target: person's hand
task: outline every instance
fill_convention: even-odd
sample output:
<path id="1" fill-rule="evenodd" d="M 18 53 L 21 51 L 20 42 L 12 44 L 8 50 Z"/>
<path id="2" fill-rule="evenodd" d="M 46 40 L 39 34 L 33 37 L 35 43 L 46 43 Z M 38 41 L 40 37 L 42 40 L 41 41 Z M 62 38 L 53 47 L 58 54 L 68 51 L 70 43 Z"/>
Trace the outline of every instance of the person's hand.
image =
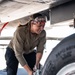
<path id="1" fill-rule="evenodd" d="M 27 74 L 29 75 L 33 75 L 33 71 L 31 71 Z"/>
<path id="2" fill-rule="evenodd" d="M 37 66 L 35 65 L 33 69 L 34 73 L 37 69 Z"/>
<path id="3" fill-rule="evenodd" d="M 39 70 L 39 64 L 37 65 L 35 65 L 33 69 L 34 73 L 38 68 Z"/>

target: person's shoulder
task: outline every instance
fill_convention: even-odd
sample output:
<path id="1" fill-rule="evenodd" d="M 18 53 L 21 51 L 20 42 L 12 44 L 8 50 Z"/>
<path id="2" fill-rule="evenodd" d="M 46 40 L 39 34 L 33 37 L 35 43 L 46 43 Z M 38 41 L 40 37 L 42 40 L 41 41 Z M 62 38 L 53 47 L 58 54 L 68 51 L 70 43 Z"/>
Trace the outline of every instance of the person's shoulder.
<path id="1" fill-rule="evenodd" d="M 46 31 L 44 30 L 40 33 L 42 34 L 46 34 Z"/>
<path id="2" fill-rule="evenodd" d="M 18 31 L 22 30 L 26 30 L 27 26 L 28 25 L 19 25 L 17 28 Z"/>
<path id="3" fill-rule="evenodd" d="M 20 25 L 20 27 L 19 25 L 14 33 L 15 34 L 22 34 L 26 33 L 26 31 L 27 29 L 25 25 Z"/>
<path id="4" fill-rule="evenodd" d="M 46 36 L 46 32 L 47 31 L 43 30 L 40 35 L 42 36 L 40 37 Z"/>

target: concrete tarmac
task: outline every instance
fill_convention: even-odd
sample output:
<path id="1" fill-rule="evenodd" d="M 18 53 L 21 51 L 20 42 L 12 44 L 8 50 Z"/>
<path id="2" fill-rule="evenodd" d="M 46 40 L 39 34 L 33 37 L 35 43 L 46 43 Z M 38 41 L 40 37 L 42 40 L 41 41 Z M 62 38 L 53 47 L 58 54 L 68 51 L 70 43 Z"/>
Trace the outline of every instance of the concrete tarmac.
<path id="1" fill-rule="evenodd" d="M 18 70 L 17 75 L 28 75 L 25 69 L 21 68 L 18 68 Z M 4 70 L 0 70 L 0 75 L 7 75 L 7 72 Z"/>

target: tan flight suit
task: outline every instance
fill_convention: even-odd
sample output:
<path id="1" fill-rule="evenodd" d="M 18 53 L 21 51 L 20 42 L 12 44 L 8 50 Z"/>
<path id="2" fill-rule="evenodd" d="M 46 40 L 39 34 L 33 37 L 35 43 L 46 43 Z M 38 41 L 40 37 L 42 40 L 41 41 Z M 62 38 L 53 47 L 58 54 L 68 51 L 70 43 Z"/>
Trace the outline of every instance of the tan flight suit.
<path id="1" fill-rule="evenodd" d="M 23 67 L 26 63 L 27 65 L 27 63 L 23 56 L 24 52 L 26 54 L 33 52 L 35 47 L 37 48 L 37 52 L 43 53 L 45 42 L 46 44 L 46 33 L 44 29 L 39 35 L 31 33 L 29 30 L 28 26 L 26 25 L 23 25 L 19 26 L 15 32 L 13 37 L 12 40 L 11 40 L 9 45 L 7 46 L 13 49 L 15 53 L 15 55 L 18 60 Z"/>

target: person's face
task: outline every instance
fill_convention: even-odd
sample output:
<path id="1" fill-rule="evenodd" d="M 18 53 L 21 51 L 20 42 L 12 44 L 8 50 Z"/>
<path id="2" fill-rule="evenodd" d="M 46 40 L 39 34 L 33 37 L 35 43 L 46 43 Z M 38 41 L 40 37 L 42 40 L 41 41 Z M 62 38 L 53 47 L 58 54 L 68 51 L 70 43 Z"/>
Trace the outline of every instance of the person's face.
<path id="1" fill-rule="evenodd" d="M 44 30 L 45 22 L 34 22 L 36 23 L 32 23 L 31 28 L 31 32 L 34 33 L 39 34 L 43 31 L 41 30 Z"/>

